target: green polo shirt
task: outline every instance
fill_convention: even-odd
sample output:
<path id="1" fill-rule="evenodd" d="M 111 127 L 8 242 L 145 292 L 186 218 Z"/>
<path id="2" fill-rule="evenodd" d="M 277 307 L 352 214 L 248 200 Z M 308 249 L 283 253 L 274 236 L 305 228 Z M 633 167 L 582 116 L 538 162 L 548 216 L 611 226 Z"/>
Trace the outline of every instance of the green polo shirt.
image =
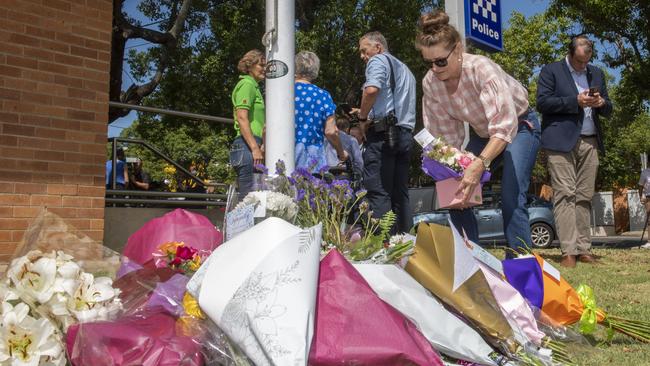
<path id="1" fill-rule="evenodd" d="M 233 112 L 235 121 L 237 121 L 236 110 L 241 109 L 248 110 L 248 115 L 253 135 L 262 138 L 265 121 L 265 107 L 263 98 L 258 84 L 252 76 L 248 75 L 240 75 L 239 80 L 232 94 Z M 240 137 L 239 123 L 235 123 L 236 135 Z"/>

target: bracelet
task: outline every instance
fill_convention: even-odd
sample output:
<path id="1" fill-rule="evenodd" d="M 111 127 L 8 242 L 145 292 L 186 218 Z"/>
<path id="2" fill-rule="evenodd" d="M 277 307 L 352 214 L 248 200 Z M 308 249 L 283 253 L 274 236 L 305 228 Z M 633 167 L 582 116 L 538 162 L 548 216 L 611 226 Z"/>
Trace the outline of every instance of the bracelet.
<path id="1" fill-rule="evenodd" d="M 360 122 L 365 122 L 369 119 L 367 117 L 365 118 L 358 117 L 357 120 Z"/>

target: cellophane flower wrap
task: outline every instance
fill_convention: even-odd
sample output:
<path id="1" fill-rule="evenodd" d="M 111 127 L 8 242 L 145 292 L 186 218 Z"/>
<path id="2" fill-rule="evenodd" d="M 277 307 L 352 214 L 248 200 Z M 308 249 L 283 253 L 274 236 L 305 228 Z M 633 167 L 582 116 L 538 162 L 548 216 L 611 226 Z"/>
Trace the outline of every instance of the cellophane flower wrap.
<path id="1" fill-rule="evenodd" d="M 223 242 L 223 235 L 207 217 L 182 209 L 176 209 L 161 217 L 150 220 L 137 231 L 129 237 L 123 252 L 126 257 L 138 264 L 143 265 L 152 259 L 152 253 L 158 252 L 161 245 L 172 242 L 183 242 L 186 247 L 192 248 L 200 254 L 209 253 Z"/>
<path id="2" fill-rule="evenodd" d="M 450 312 L 420 284 L 401 268 L 397 265 L 375 264 L 354 264 L 355 269 L 360 273 L 379 297 L 414 322 L 417 327 L 439 352 L 456 359 L 471 361 L 477 364 L 486 365 L 496 365 L 504 359 L 489 345 L 485 341 L 480 334 L 454 314 Z"/>
<path id="3" fill-rule="evenodd" d="M 422 168 L 424 172 L 436 181 L 440 181 L 451 178 L 458 178 L 462 176 L 464 171 L 472 162 L 477 157 L 470 152 L 461 150 L 449 145 L 441 137 L 435 137 L 433 141 L 424 148 L 422 156 Z M 481 176 L 480 183 L 486 183 L 490 178 L 490 172 L 486 171 Z"/>
<path id="4" fill-rule="evenodd" d="M 455 277 L 466 268 L 458 268 L 453 235 L 450 228 L 433 224 L 419 224 L 414 254 L 409 257 L 405 269 L 411 276 L 436 296 L 458 311 L 482 332 L 493 346 L 507 355 L 512 356 L 518 352 L 520 347 L 507 320 L 503 315 L 482 272 L 477 269 L 454 290 Z"/>
<path id="5" fill-rule="evenodd" d="M 579 323 L 580 333 L 587 334 L 593 333 L 598 323 L 608 328 L 608 341 L 612 338 L 615 331 L 619 332 L 644 343 L 650 343 L 650 322 L 643 320 L 626 319 L 609 314 L 597 306 L 594 292 L 589 286 L 582 284 L 576 289 L 562 276 L 545 269 L 549 265 L 540 255 L 534 254 L 530 256 L 504 261 L 504 271 L 509 282 L 525 297 L 531 301 L 539 302 L 539 294 L 542 293 L 542 313 L 561 325 L 568 325 Z"/>
<path id="6" fill-rule="evenodd" d="M 226 242 L 214 251 L 205 263 L 206 268 L 199 292 L 198 300 L 201 310 L 222 329 L 235 344 L 257 365 L 306 365 L 313 332 L 321 235 L 320 225 L 304 230 L 279 218 L 271 217 Z"/>
<path id="7" fill-rule="evenodd" d="M 0 364 L 23 365 L 49 364 L 64 365 L 66 361 L 63 340 L 65 333 L 75 324 L 115 318 L 122 309 L 120 290 L 113 286 L 113 278 L 119 266 L 120 256 L 80 233 L 57 216 L 44 210 L 30 225 L 17 249 L 17 254 L 10 263 L 0 286 L 0 295 L 2 314 L 0 337 Z"/>
<path id="8" fill-rule="evenodd" d="M 116 319 L 109 321 L 86 323 L 73 326 L 67 336 L 67 348 L 71 363 L 76 366 L 87 365 L 109 365 L 114 366 L 127 365 L 163 366 L 182 365 L 195 366 L 216 364 L 223 365 L 235 365 L 237 351 L 232 346 L 224 333 L 199 310 L 195 300 L 185 292 L 185 287 L 189 278 L 168 268 L 145 267 L 131 272 L 117 280 L 116 284 L 122 291 L 124 303 L 124 313 Z"/>
<path id="9" fill-rule="evenodd" d="M 314 338 L 311 346 L 309 364 L 314 366 L 335 365 L 442 365 L 442 361 L 431 345 L 412 322 L 390 305 L 381 300 L 359 273 L 354 268 L 337 250 L 331 250 L 321 262 L 318 286 L 318 299 Z"/>

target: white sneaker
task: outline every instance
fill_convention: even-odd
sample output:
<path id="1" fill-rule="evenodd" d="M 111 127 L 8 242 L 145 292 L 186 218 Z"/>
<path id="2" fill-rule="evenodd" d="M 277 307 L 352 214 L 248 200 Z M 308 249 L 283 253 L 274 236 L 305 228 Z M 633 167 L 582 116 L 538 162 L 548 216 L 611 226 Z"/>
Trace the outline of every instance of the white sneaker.
<path id="1" fill-rule="evenodd" d="M 646 242 L 646 243 L 640 246 L 641 249 L 650 249 L 650 242 Z"/>

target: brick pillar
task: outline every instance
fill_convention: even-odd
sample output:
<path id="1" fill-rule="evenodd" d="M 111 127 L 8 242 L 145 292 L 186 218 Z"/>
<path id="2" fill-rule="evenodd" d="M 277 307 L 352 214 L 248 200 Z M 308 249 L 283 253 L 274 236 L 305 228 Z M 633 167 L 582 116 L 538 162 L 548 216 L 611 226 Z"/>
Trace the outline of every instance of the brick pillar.
<path id="1" fill-rule="evenodd" d="M 43 207 L 59 215 L 95 240 L 103 240 L 104 214 L 104 163 L 106 159 L 106 150 L 112 6 L 112 0 L 1 0 L 0 6 L 0 262 L 7 261 L 31 221 Z"/>

